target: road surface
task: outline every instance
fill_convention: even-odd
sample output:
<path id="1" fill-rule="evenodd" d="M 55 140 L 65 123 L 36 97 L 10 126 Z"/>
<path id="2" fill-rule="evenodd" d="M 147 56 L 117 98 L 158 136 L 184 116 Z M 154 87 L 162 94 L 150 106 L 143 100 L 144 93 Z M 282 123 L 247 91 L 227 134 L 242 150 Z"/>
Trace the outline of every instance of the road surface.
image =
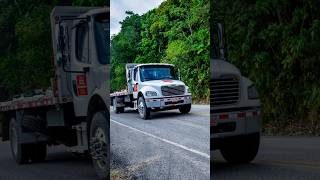
<path id="1" fill-rule="evenodd" d="M 97 180 L 96 174 L 89 158 L 80 158 L 75 156 L 71 153 L 66 151 L 68 149 L 61 146 L 49 148 L 48 158 L 47 158 L 46 162 L 41 163 L 21 165 L 17 165 L 13 160 L 11 156 L 11 153 L 8 142 L 0 142 L 0 179 L 3 180 L 67 180 Z"/>
<path id="2" fill-rule="evenodd" d="M 190 114 L 182 114 L 177 110 L 159 112 L 151 113 L 152 117 L 150 120 L 146 120 L 140 119 L 139 114 L 132 110 L 128 110 L 124 113 L 120 114 L 111 113 L 111 159 L 112 177 L 122 179 L 148 179 L 152 180 L 163 179 L 181 179 L 186 180 L 191 179 L 208 180 L 210 176 L 209 123 L 209 106 L 203 105 L 193 105 Z"/>
<path id="3" fill-rule="evenodd" d="M 211 172 L 214 180 L 271 180 L 320 180 L 320 137 L 263 137 L 260 151 L 256 159 L 252 164 L 242 165 L 232 165 L 225 163 L 218 152 L 213 153 L 214 160 L 211 166 Z"/>

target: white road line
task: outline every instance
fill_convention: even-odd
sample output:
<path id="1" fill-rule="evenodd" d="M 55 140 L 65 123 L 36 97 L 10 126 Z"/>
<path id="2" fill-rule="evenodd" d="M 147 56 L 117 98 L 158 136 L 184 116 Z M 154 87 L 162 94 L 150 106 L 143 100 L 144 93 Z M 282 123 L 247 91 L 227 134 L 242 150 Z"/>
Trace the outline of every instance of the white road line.
<path id="1" fill-rule="evenodd" d="M 209 159 L 210 159 L 210 155 L 207 154 L 191 148 L 189 148 L 185 146 L 171 141 L 166 139 L 164 139 L 155 135 L 145 132 L 130 126 L 124 124 L 111 119 L 111 122 L 113 122 L 117 124 L 128 128 L 135 131 L 139 132 L 143 134 L 159 140 L 167 143 L 180 148 L 185 150 L 196 154 L 206 158 Z"/>

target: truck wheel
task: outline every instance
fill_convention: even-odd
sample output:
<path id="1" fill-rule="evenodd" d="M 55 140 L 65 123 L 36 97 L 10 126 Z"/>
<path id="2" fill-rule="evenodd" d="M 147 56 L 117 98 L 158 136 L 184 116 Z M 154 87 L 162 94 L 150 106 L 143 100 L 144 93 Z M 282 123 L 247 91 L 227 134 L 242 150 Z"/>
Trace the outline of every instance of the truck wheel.
<path id="1" fill-rule="evenodd" d="M 45 143 L 39 143 L 35 144 L 30 144 L 29 147 L 30 145 L 31 154 L 31 158 L 32 162 L 41 162 L 45 161 L 47 154 L 47 144 Z"/>
<path id="2" fill-rule="evenodd" d="M 191 108 L 191 104 L 185 104 L 187 105 L 183 105 L 179 107 L 179 111 L 183 114 L 186 114 L 190 112 Z"/>
<path id="3" fill-rule="evenodd" d="M 123 113 L 124 111 L 124 107 L 117 107 L 117 102 L 115 98 L 113 100 L 113 110 L 116 112 L 114 113 L 120 114 L 118 113 Z"/>
<path id="4" fill-rule="evenodd" d="M 99 178 L 104 179 L 110 179 L 109 164 L 110 158 L 110 154 L 109 141 L 110 143 L 109 134 L 109 128 L 108 117 L 106 112 L 101 111 L 96 113 L 95 113 L 93 117 L 90 129 L 90 152 L 92 159 L 94 167 Z"/>
<path id="5" fill-rule="evenodd" d="M 117 114 L 122 113 L 124 113 L 124 107 L 116 107 L 116 112 Z"/>
<path id="6" fill-rule="evenodd" d="M 142 119 L 146 119 L 150 118 L 150 109 L 147 108 L 144 98 L 141 96 L 140 98 L 139 96 L 138 103 L 138 110 L 139 114 Z"/>
<path id="7" fill-rule="evenodd" d="M 239 138 L 236 138 L 228 140 L 221 145 L 220 151 L 225 160 L 231 163 L 237 164 L 242 163 L 248 163 L 254 160 L 258 152 L 260 141 L 260 134 L 258 133 L 256 134 L 255 134 Z"/>
<path id="8" fill-rule="evenodd" d="M 10 120 L 9 129 L 9 134 L 10 144 L 12 155 L 15 160 L 18 164 L 24 164 L 29 162 L 30 158 L 30 145 L 28 144 L 21 144 L 19 141 L 20 137 L 22 133 L 21 127 L 18 125 L 15 118 L 13 118 Z"/>

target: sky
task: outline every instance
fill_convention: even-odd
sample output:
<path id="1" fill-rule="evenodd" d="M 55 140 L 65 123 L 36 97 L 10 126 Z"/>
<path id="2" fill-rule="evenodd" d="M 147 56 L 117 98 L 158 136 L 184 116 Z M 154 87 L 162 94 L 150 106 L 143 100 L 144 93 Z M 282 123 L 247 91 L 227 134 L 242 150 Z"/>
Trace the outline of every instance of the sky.
<path id="1" fill-rule="evenodd" d="M 164 0 L 111 0 L 110 3 L 110 13 L 111 17 L 110 28 L 110 34 L 111 36 L 120 32 L 121 27 L 122 26 L 118 23 L 123 20 L 126 16 L 125 12 L 128 11 L 132 11 L 137 14 L 141 15 L 147 12 L 152 9 L 157 8 Z"/>

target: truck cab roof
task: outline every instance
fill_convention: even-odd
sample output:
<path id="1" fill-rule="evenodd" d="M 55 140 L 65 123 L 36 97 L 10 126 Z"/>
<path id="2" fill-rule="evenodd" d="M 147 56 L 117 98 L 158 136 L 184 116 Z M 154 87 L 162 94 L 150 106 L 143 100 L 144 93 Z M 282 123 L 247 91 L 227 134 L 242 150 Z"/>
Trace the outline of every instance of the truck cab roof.
<path id="1" fill-rule="evenodd" d="M 162 63 L 148 63 L 146 64 L 136 64 L 137 67 L 143 66 L 147 66 L 158 65 L 173 66 L 176 66 L 172 64 Z"/>
<path id="2" fill-rule="evenodd" d="M 64 17 L 77 17 L 81 15 L 82 16 L 97 14 L 107 12 L 105 11 L 109 12 L 109 8 L 105 7 L 104 8 L 92 7 L 81 7 L 63 6 L 58 6 L 54 8 L 51 13 L 51 17 L 57 17 L 55 16 Z"/>

